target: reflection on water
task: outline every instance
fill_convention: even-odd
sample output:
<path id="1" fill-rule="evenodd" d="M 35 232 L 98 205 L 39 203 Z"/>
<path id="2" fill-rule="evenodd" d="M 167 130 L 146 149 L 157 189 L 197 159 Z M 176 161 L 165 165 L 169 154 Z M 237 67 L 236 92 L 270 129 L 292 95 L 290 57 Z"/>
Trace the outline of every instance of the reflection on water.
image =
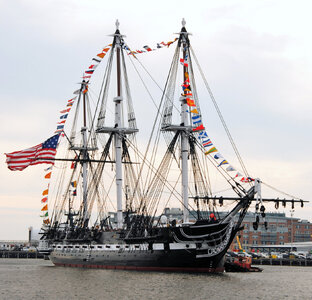
<path id="1" fill-rule="evenodd" d="M 183 299 L 286 299 L 312 299 L 312 267 L 267 266 L 263 266 L 264 271 L 260 273 L 226 273 L 217 275 L 173 273 L 126 271 L 120 270 L 85 269 L 56 267 L 49 261 L 30 259 L 0 259 L 0 299 L 103 299 Z"/>

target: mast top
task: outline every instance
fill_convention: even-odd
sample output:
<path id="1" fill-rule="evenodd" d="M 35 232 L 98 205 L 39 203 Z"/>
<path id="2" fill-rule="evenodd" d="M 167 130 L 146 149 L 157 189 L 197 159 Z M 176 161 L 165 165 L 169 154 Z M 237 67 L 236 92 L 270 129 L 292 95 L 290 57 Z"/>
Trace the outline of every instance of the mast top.
<path id="1" fill-rule="evenodd" d="M 182 23 L 182 27 L 180 32 L 174 33 L 180 35 L 181 35 L 181 34 L 186 37 L 189 35 L 193 35 L 191 33 L 187 32 L 186 28 L 185 27 L 186 23 L 185 18 L 182 18 L 181 25 Z"/>
<path id="2" fill-rule="evenodd" d="M 121 34 L 120 35 L 119 26 L 120 24 L 118 19 L 117 18 L 115 22 L 116 30 L 114 34 L 107 35 L 109 36 L 118 37 L 122 38 L 126 36 Z"/>

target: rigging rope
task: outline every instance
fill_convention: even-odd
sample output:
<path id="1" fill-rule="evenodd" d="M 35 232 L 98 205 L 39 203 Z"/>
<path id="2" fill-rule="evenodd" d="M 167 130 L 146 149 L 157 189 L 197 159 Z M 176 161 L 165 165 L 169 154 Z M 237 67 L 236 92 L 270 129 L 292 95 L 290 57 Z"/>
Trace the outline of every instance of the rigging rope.
<path id="1" fill-rule="evenodd" d="M 260 181 L 261 183 L 270 188 L 276 191 L 289 197 L 295 199 L 302 200 L 301 198 L 297 197 L 282 191 L 268 184 L 263 182 L 264 181 Z"/>
<path id="2" fill-rule="evenodd" d="M 191 51 L 196 63 L 200 73 L 204 81 L 204 83 L 207 89 L 212 101 L 215 108 L 223 126 L 229 139 L 235 153 L 243 170 L 248 177 L 249 177 L 249 175 L 236 145 L 232 137 L 224 119 L 222 114 L 220 110 L 210 87 L 200 66 L 197 58 L 192 47 L 190 47 Z"/>

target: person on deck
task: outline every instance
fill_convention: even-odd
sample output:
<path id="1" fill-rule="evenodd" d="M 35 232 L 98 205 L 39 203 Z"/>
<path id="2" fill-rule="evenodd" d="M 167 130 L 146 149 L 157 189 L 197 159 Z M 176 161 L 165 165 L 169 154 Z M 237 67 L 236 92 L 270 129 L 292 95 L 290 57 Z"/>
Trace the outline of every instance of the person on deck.
<path id="1" fill-rule="evenodd" d="M 216 223 L 217 221 L 215 216 L 213 212 L 212 214 L 211 212 L 210 217 L 209 219 L 210 223 Z"/>

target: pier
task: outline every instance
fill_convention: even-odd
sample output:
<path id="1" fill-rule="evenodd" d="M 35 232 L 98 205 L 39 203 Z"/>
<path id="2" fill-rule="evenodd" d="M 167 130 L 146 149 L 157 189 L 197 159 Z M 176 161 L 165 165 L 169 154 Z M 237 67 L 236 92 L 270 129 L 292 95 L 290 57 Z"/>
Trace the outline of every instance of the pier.
<path id="1" fill-rule="evenodd" d="M 5 250 L 0 250 L 0 258 L 21 258 L 26 259 L 24 258 L 31 259 L 43 259 L 44 257 L 44 255 L 39 253 L 36 251 L 23 251 Z"/>
<path id="2" fill-rule="evenodd" d="M 310 259 L 288 259 L 280 258 L 282 259 L 276 258 L 260 258 L 258 259 L 253 259 L 252 262 L 253 265 L 271 265 L 290 266 L 312 266 L 312 260 Z"/>

